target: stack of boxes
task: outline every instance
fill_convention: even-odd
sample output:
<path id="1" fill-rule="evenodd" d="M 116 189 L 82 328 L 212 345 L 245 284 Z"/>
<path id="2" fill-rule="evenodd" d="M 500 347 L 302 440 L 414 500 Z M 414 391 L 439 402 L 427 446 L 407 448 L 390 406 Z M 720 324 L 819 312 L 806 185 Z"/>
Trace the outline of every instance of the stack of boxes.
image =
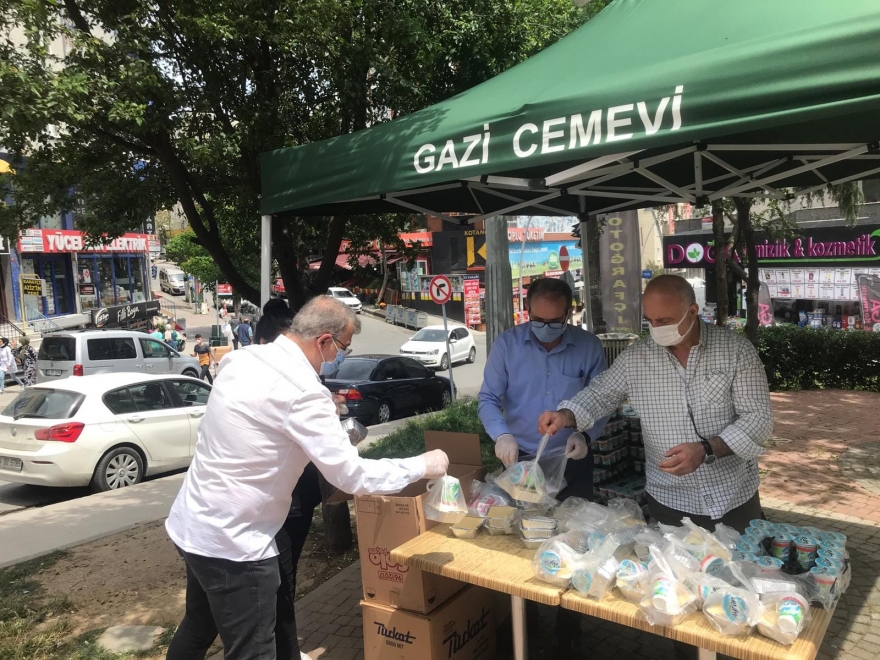
<path id="1" fill-rule="evenodd" d="M 594 457 L 594 501 L 604 504 L 611 499 L 623 497 L 638 502 L 647 516 L 644 468 L 644 446 L 642 441 L 640 420 L 628 407 L 625 411 L 617 410 L 609 419 L 599 439 L 591 441 L 591 447 Z"/>
<path id="2" fill-rule="evenodd" d="M 492 592 L 448 578 L 399 565 L 389 559 L 390 551 L 438 524 L 426 519 L 423 504 L 427 483 L 421 480 L 393 496 L 359 496 L 355 498 L 358 541 L 363 588 L 362 610 L 365 660 L 489 660 L 495 653 L 496 629 L 503 608 L 499 607 Z M 459 478 L 468 498 L 473 479 L 484 479 L 478 435 L 427 431 L 425 435 L 426 450 L 443 449 L 450 459 L 449 475 Z"/>

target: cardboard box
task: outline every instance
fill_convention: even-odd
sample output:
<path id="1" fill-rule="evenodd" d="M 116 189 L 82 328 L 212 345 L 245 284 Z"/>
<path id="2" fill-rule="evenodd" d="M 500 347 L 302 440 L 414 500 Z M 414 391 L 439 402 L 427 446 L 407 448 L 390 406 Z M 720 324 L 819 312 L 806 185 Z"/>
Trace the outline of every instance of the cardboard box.
<path id="1" fill-rule="evenodd" d="M 425 518 L 423 503 L 427 480 L 412 484 L 395 496 L 359 496 L 355 498 L 358 541 L 365 602 L 405 609 L 424 614 L 430 612 L 463 588 L 465 583 L 393 563 L 387 555 L 394 549 L 438 524 Z M 425 441 L 428 451 L 437 448 L 445 450 L 450 460 L 449 474 L 460 479 L 465 495 L 469 497 L 471 482 L 475 479 L 484 479 L 485 473 L 482 462 L 478 435 L 472 434 L 425 431 Z"/>
<path id="2" fill-rule="evenodd" d="M 489 660 L 494 657 L 496 646 L 496 628 L 504 617 L 491 590 L 470 586 L 430 614 L 423 615 L 388 607 L 374 605 L 361 601 L 364 632 L 364 660 Z"/>

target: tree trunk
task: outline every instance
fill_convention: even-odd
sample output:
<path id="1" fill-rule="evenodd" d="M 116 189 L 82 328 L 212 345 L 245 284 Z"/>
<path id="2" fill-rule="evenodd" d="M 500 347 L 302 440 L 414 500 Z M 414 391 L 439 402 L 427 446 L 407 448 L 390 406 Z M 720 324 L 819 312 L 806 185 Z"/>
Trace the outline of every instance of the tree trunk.
<path id="1" fill-rule="evenodd" d="M 353 540 L 350 512 L 346 501 L 333 503 L 328 503 L 326 500 L 335 493 L 337 489 L 326 481 L 321 474 L 319 480 L 322 497 L 322 514 L 324 523 L 325 535 L 328 551 L 333 554 L 342 554 L 352 547 Z"/>
<path id="2" fill-rule="evenodd" d="M 376 305 L 383 302 L 384 295 L 388 282 L 389 278 L 388 265 L 383 242 L 379 240 L 378 244 L 380 252 L 380 256 L 383 272 L 383 278 L 379 293 L 377 298 Z"/>
<path id="3" fill-rule="evenodd" d="M 714 243 L 716 249 L 715 256 L 716 285 L 717 289 L 716 318 L 716 325 L 726 326 L 728 317 L 729 303 L 728 295 L 727 258 L 726 242 L 724 234 L 724 214 L 721 200 L 712 201 L 712 208 Z"/>
<path id="4" fill-rule="evenodd" d="M 752 204 L 751 198 L 734 197 L 734 201 L 737 209 L 737 218 L 745 245 L 748 262 L 747 268 L 748 280 L 748 286 L 746 300 L 747 310 L 746 336 L 757 349 L 758 343 L 758 337 L 759 317 L 758 319 L 760 281 L 754 229 L 750 215 L 750 211 Z"/>

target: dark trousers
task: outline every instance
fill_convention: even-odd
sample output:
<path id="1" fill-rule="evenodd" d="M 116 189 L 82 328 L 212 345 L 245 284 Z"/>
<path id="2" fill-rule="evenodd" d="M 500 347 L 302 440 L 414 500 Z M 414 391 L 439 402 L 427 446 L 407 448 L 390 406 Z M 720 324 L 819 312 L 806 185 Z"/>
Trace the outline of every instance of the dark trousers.
<path id="1" fill-rule="evenodd" d="M 319 473 L 314 464 L 308 463 L 294 490 L 290 512 L 285 522 L 275 538 L 279 553 L 278 560 L 281 582 L 277 595 L 276 647 L 278 660 L 299 660 L 300 654 L 295 617 L 296 583 L 297 564 L 310 529 L 315 507 L 321 502 L 319 479 Z"/>
<path id="2" fill-rule="evenodd" d="M 280 581 L 277 559 L 241 562 L 205 557 L 177 549 L 186 563 L 187 581 L 185 615 L 171 642 L 166 656 L 166 660 L 203 660 L 218 634 L 223 642 L 225 660 L 274 660 L 276 656 L 275 637 L 276 599 Z"/>
<path id="3" fill-rule="evenodd" d="M 209 371 L 210 365 L 206 364 L 207 365 L 201 365 L 200 376 L 198 377 L 202 380 L 207 379 L 209 384 L 213 385 L 213 379 Z"/>
<path id="4" fill-rule="evenodd" d="M 239 347 L 239 341 L 237 337 L 238 336 L 233 336 L 232 341 L 233 346 L 233 350 L 237 350 Z"/>
<path id="5" fill-rule="evenodd" d="M 668 525 L 680 526 L 682 517 L 689 517 L 693 523 L 712 532 L 717 523 L 722 523 L 743 533 L 751 520 L 764 518 L 758 491 L 743 504 L 727 512 L 720 519 L 713 519 L 708 516 L 690 514 L 685 512 L 675 510 L 662 504 L 648 494 L 647 501 L 651 517 L 658 522 Z"/>

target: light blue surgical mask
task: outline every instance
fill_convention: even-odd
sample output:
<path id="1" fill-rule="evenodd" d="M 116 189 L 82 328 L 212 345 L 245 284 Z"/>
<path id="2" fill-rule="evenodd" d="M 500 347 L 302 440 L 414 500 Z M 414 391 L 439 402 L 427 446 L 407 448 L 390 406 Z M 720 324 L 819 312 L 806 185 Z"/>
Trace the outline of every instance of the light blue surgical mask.
<path id="1" fill-rule="evenodd" d="M 320 370 L 320 375 L 325 376 L 332 375 L 339 369 L 348 352 L 337 347 L 337 353 L 335 359 L 332 361 L 323 361 Z M 322 348 L 321 352 L 322 358 L 324 357 Z"/>
<path id="2" fill-rule="evenodd" d="M 559 328 L 553 328 L 550 324 L 542 322 L 530 321 L 531 330 L 539 342 L 544 343 L 551 343 L 555 341 L 563 335 L 566 329 L 566 324 L 563 322 Z M 556 322 L 551 325 L 557 325 Z"/>

